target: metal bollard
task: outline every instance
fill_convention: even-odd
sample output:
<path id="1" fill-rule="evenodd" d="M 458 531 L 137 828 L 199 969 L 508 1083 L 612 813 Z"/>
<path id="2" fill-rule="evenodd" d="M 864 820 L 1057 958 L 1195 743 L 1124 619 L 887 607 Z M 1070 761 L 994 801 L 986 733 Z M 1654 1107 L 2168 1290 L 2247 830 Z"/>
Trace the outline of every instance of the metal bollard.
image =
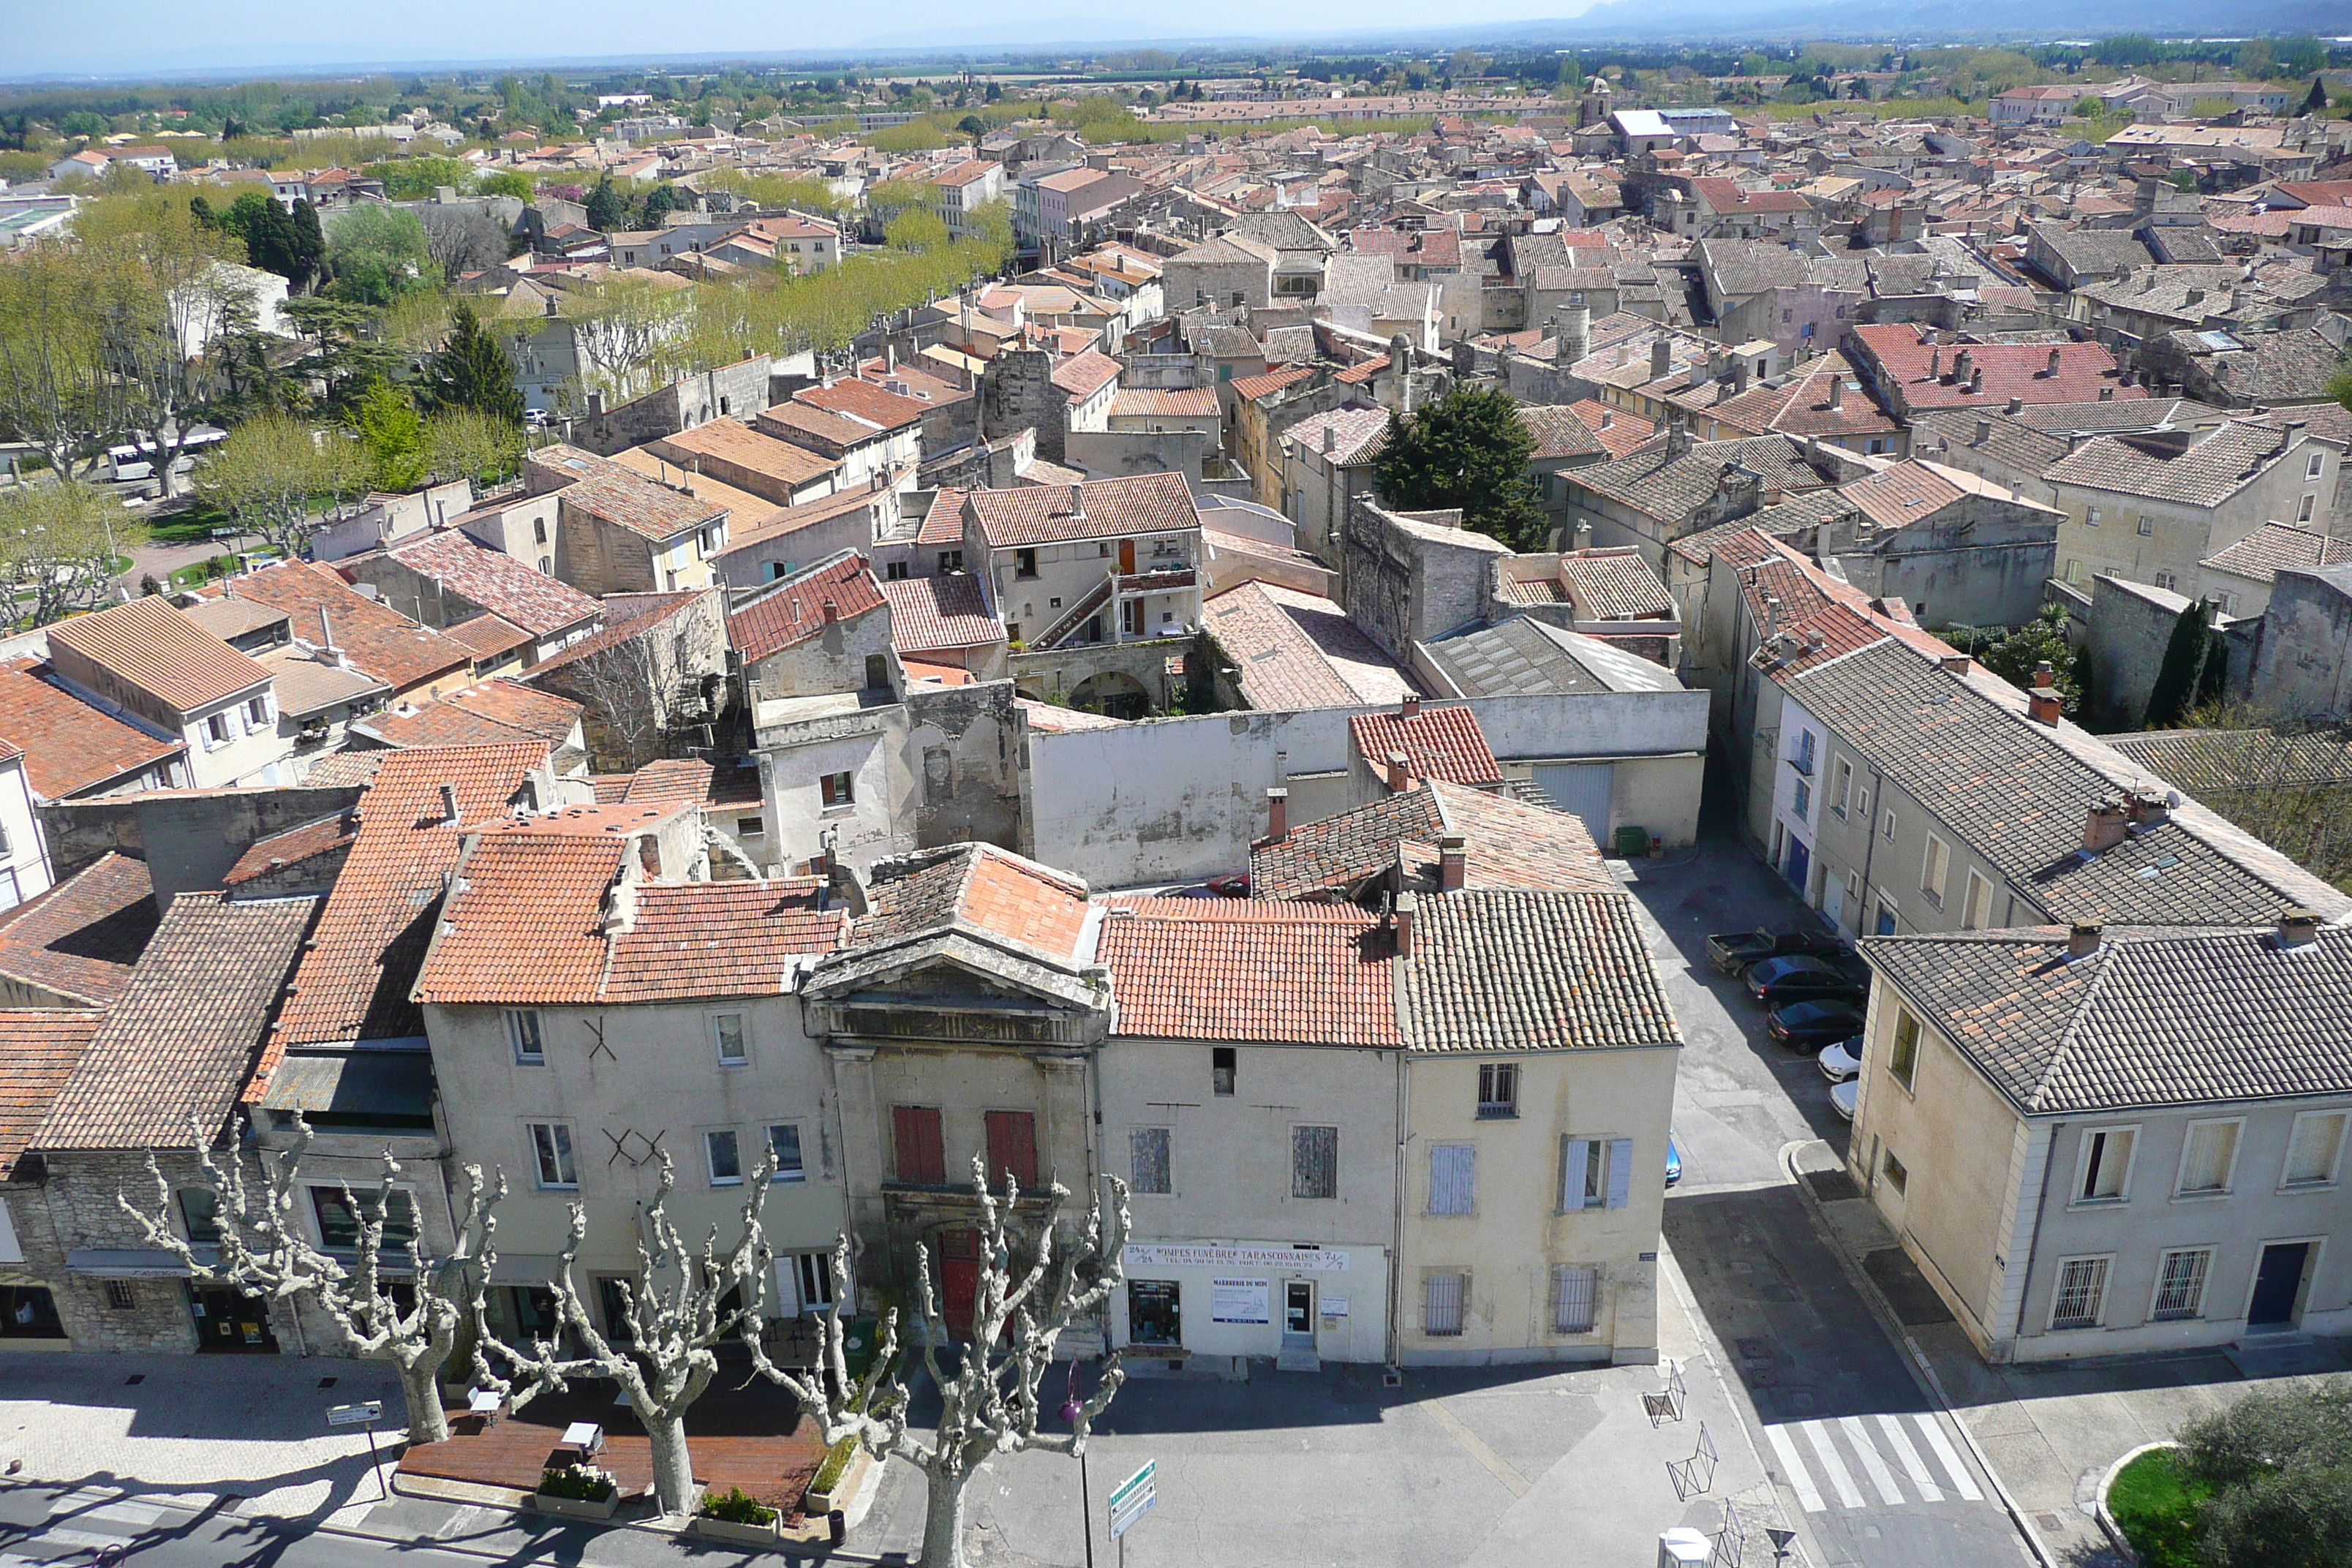
<path id="1" fill-rule="evenodd" d="M 831 1545 L 836 1549 L 845 1544 L 847 1528 L 845 1511 L 839 1508 L 829 1511 L 827 1518 Z"/>

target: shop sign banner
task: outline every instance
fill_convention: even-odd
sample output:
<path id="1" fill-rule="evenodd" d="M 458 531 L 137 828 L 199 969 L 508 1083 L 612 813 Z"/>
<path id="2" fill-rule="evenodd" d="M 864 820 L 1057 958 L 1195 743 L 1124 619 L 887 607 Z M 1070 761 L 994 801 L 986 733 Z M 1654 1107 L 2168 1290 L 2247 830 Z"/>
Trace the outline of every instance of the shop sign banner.
<path id="1" fill-rule="evenodd" d="M 1270 1321 L 1270 1281 L 1263 1279 L 1213 1278 L 1212 1281 L 1212 1321 L 1220 1323 L 1265 1324 Z"/>
<path id="2" fill-rule="evenodd" d="M 1349 1256 L 1346 1250 L 1307 1249 L 1139 1242 L 1128 1244 L 1124 1253 L 1128 1270 L 1192 1267 L 1234 1270 L 1256 1269 L 1290 1273 L 1348 1271 Z"/>

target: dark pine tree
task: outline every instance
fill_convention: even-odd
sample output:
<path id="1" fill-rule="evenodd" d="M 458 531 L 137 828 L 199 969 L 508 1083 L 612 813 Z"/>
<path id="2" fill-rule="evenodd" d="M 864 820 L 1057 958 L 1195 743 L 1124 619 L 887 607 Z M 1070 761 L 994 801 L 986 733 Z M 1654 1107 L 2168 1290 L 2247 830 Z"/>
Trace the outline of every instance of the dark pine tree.
<path id="1" fill-rule="evenodd" d="M 455 309 L 451 333 L 445 346 L 434 355 L 428 367 L 431 400 L 436 407 L 467 407 L 508 423 L 520 425 L 524 416 L 524 399 L 516 381 L 513 362 L 495 335 L 485 328 L 470 306 L 461 301 Z"/>
<path id="2" fill-rule="evenodd" d="M 1382 504 L 1403 511 L 1461 508 L 1466 525 L 1520 552 L 1542 549 L 1549 531 L 1527 468 L 1537 444 L 1510 395 L 1496 390 L 1460 387 L 1411 416 L 1391 416 L 1386 446 L 1376 461 L 1376 479 Z"/>

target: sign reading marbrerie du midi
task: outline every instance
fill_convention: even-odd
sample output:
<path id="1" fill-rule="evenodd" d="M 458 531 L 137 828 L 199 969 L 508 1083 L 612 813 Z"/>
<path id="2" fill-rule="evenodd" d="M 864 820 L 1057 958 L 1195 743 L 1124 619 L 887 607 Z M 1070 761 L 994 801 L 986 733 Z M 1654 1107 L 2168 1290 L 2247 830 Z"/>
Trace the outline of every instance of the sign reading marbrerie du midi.
<path id="1" fill-rule="evenodd" d="M 1202 1268 L 1234 1270 L 1259 1269 L 1289 1272 L 1346 1272 L 1349 1268 L 1349 1253 L 1343 1249 L 1306 1249 L 1140 1242 L 1129 1242 L 1124 1252 L 1128 1270 L 1150 1268 Z"/>
<path id="2" fill-rule="evenodd" d="M 1216 1277 L 1212 1279 L 1212 1321 L 1220 1323 L 1265 1324 L 1270 1321 L 1269 1298 L 1270 1281 L 1265 1279 Z"/>

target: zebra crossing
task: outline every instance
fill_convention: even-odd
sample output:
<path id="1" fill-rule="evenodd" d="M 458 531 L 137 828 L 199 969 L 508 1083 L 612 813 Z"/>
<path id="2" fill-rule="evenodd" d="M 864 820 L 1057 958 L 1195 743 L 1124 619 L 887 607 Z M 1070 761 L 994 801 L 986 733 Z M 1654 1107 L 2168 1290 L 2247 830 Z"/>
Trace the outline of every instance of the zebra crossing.
<path id="1" fill-rule="evenodd" d="M 1832 1498 L 1841 1509 L 1943 1502 L 1948 1494 L 1971 1501 L 1983 1501 L 1984 1493 L 1935 1414 L 1916 1411 L 1906 1417 L 1889 1414 L 1806 1420 L 1766 1426 L 1764 1431 L 1783 1474 L 1805 1512 L 1827 1512 Z"/>
<path id="2" fill-rule="evenodd" d="M 176 1529 L 211 1504 L 209 1497 L 168 1496 L 143 1500 L 112 1489 L 86 1487 L 56 1498 L 49 1504 L 48 1521 L 27 1531 L 15 1545 L 70 1548 L 98 1555 L 113 1549 L 117 1552 L 156 1528 Z M 0 1552 L 0 1568 L 16 1568 L 18 1563 L 40 1561 Z"/>

